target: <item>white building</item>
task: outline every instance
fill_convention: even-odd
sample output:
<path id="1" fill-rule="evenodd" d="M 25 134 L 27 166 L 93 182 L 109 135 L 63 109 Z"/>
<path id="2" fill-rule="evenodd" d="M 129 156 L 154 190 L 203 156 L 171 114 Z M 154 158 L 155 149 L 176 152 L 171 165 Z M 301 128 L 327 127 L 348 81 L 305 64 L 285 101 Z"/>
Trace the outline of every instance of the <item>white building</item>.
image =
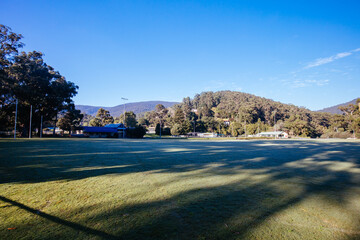
<path id="1" fill-rule="evenodd" d="M 197 136 L 199 137 L 208 138 L 217 137 L 220 135 L 216 133 L 197 133 Z"/>
<path id="2" fill-rule="evenodd" d="M 281 131 L 278 131 L 274 132 L 262 132 L 256 135 L 259 137 L 267 137 L 282 138 L 288 138 L 288 133 Z"/>

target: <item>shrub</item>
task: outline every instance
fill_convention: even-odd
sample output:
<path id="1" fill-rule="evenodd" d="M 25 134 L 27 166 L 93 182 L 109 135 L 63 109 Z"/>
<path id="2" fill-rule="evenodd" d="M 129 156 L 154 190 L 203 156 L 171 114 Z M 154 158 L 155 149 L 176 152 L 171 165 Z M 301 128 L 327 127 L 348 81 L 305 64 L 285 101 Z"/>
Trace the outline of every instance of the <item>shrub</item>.
<path id="1" fill-rule="evenodd" d="M 321 138 L 340 138 L 344 139 L 348 138 L 353 137 L 353 134 L 349 132 L 328 132 L 321 135 Z"/>
<path id="2" fill-rule="evenodd" d="M 162 127 L 161 130 L 161 135 L 171 135 L 171 131 L 170 128 L 166 127 Z M 160 135 L 160 124 L 157 124 L 155 129 L 155 133 L 156 135 Z"/>
<path id="3" fill-rule="evenodd" d="M 131 128 L 127 128 L 126 131 L 126 137 L 129 138 L 143 138 L 143 137 L 146 133 L 146 129 L 142 126 L 138 126 Z"/>

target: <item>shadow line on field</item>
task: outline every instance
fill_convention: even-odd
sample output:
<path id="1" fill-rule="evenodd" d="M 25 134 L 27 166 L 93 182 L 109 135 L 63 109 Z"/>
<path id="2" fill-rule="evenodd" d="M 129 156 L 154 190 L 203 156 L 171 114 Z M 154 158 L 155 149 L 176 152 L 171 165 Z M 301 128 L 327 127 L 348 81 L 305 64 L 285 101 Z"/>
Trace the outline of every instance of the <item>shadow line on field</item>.
<path id="1" fill-rule="evenodd" d="M 287 171 L 289 163 L 316 157 L 316 161 L 321 162 L 325 160 L 329 162 L 350 162 L 355 166 L 360 164 L 359 143 L 341 143 L 337 144 L 329 143 L 287 142 L 267 141 L 245 142 L 174 142 L 168 141 L 164 143 L 154 145 L 152 141 L 127 142 L 111 140 L 100 143 L 95 141 L 83 142 L 72 141 L 59 143 L 55 142 L 31 142 L 32 148 L 28 150 L 26 142 L 22 143 L 13 142 L 0 145 L 0 150 L 4 149 L 0 164 L 0 183 L 31 183 L 63 180 L 67 181 L 112 174 L 125 174 L 152 171 L 168 173 L 186 172 L 208 168 L 212 164 L 222 164 L 212 168 L 211 174 L 231 175 L 240 169 L 264 169 L 269 173 L 282 171 L 284 179 L 289 176 L 284 173 L 300 175 L 307 175 L 305 166 L 297 168 L 301 171 Z"/>
<path id="2" fill-rule="evenodd" d="M 29 212 L 33 214 L 35 214 L 46 219 L 58 224 L 72 228 L 72 229 L 84 232 L 88 234 L 97 235 L 95 236 L 101 237 L 105 239 L 117 239 L 117 237 L 102 231 L 96 230 L 76 223 L 65 220 L 60 218 L 40 211 L 29 207 L 25 205 L 7 198 L 3 196 L 0 196 L 0 200 L 7 203 L 11 204 Z"/>

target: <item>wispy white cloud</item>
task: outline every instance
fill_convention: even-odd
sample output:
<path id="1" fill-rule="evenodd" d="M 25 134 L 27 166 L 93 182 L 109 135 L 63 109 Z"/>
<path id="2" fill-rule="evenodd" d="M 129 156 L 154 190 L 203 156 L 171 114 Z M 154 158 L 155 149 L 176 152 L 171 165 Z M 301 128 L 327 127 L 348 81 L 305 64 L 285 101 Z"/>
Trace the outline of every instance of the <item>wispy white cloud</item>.
<path id="1" fill-rule="evenodd" d="M 291 88 L 301 88 L 308 87 L 317 86 L 321 87 L 329 84 L 330 81 L 328 79 L 322 80 L 315 80 L 309 79 L 305 80 L 297 79 L 298 80 L 287 81 L 283 81 L 285 85 L 289 86 Z"/>
<path id="2" fill-rule="evenodd" d="M 312 68 L 315 67 L 332 62 L 338 59 L 340 59 L 351 55 L 356 52 L 359 52 L 360 50 L 360 48 L 359 48 L 346 52 L 339 53 L 335 55 L 325 58 L 319 58 L 305 66 L 304 69 Z"/>
<path id="3" fill-rule="evenodd" d="M 338 53 L 335 55 L 325 58 L 321 58 L 317 59 L 309 64 L 303 68 L 288 73 L 273 79 L 275 81 L 281 81 L 282 85 L 286 86 L 288 89 L 311 88 L 317 88 L 324 87 L 330 84 L 337 79 L 342 78 L 350 79 L 350 75 L 349 71 L 353 70 L 348 66 L 342 66 L 342 69 L 335 68 L 327 69 L 326 71 L 322 71 L 322 69 L 314 68 L 334 61 L 336 60 L 347 57 L 353 54 L 360 55 L 356 52 L 360 52 L 360 48 L 357 48 L 350 51 Z"/>
<path id="4" fill-rule="evenodd" d="M 330 82 L 329 78 L 325 75 L 317 72 L 306 73 L 304 74 L 300 72 L 293 72 L 281 80 L 282 84 L 288 87 L 289 88 L 295 88 L 316 87 L 322 87 L 329 84 Z"/>

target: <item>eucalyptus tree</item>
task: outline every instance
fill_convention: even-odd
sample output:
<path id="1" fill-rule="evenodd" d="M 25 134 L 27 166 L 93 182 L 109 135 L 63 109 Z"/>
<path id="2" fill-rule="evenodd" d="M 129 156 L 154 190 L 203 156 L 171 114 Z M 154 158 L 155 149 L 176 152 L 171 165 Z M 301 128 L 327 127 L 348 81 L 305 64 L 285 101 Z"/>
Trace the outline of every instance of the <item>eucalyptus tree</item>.
<path id="1" fill-rule="evenodd" d="M 81 112 L 80 110 L 75 109 L 75 106 L 72 106 L 64 115 L 62 118 L 61 117 L 57 123 L 57 126 L 61 129 L 67 131 L 69 131 L 70 136 L 72 132 L 73 131 L 80 127 L 81 123 L 82 120 L 84 116 Z"/>
<path id="2" fill-rule="evenodd" d="M 105 108 L 99 108 L 97 112 L 96 117 L 90 120 L 89 125 L 91 126 L 95 126 L 100 127 L 104 126 L 108 124 L 114 123 L 114 118 L 111 116 L 109 111 L 104 109 Z"/>
<path id="3" fill-rule="evenodd" d="M 19 128 L 25 133 L 28 127 L 29 113 L 32 105 L 33 113 L 33 120 L 34 126 L 40 127 L 40 119 L 47 121 L 54 121 L 54 126 L 57 121 L 57 117 L 58 113 L 70 108 L 73 103 L 72 99 L 77 93 L 78 87 L 73 83 L 68 81 L 58 72 L 44 62 L 42 53 L 37 51 L 26 53 L 22 51 L 19 55 L 19 50 L 24 44 L 20 41 L 23 35 L 12 32 L 10 28 L 0 24 L 0 122 L 11 122 L 11 117 L 15 108 L 15 99 L 19 101 L 18 116 Z"/>
<path id="4" fill-rule="evenodd" d="M 18 49 L 23 47 L 23 43 L 19 41 L 22 39 L 22 35 L 14 33 L 9 27 L 0 24 L 0 125 L 2 129 L 9 127 L 12 117 L 9 113 L 15 110 L 15 100 L 12 94 L 12 90 L 14 82 L 9 76 L 9 68 L 13 62 L 13 57 L 18 54 Z"/>
<path id="5" fill-rule="evenodd" d="M 26 124 L 28 121 L 30 108 L 34 109 L 33 118 L 34 126 L 40 127 L 40 119 L 42 116 L 45 121 L 53 120 L 57 123 L 57 117 L 59 112 L 69 109 L 74 104 L 72 99 L 77 93 L 78 86 L 71 82 L 66 80 L 59 72 L 54 70 L 54 68 L 46 64 L 43 60 L 43 54 L 40 52 L 35 51 L 27 53 L 24 52 L 14 57 L 14 62 L 9 68 L 9 75 L 14 82 L 12 89 L 13 98 L 19 99 L 19 121 L 23 126 L 23 128 L 28 129 Z"/>

